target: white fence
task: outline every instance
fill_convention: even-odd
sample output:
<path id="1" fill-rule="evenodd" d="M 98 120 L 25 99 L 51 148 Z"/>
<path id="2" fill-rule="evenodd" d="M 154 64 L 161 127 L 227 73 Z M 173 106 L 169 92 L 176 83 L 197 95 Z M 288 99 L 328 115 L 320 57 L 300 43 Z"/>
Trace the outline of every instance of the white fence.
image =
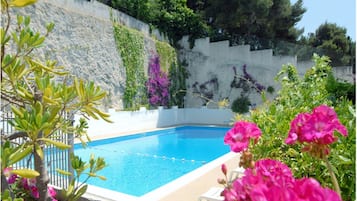
<path id="1" fill-rule="evenodd" d="M 100 138 L 101 136 L 118 135 L 125 133 L 132 133 L 140 131 L 166 127 L 177 125 L 189 124 L 210 125 L 220 125 L 229 126 L 233 120 L 234 114 L 230 109 L 218 109 L 196 108 L 190 108 L 180 109 L 182 108 L 165 109 L 147 110 L 143 108 L 138 111 L 109 111 L 111 116 L 110 119 L 115 123 L 108 123 L 102 120 L 96 120 L 90 119 L 88 122 L 89 128 L 88 133 L 91 138 Z M 79 120 L 77 116 L 75 120 Z"/>

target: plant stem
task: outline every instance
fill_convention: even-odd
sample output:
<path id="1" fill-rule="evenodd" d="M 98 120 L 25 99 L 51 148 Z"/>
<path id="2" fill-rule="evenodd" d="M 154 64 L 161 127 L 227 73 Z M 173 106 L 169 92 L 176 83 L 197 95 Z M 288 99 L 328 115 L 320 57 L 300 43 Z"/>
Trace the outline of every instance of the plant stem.
<path id="1" fill-rule="evenodd" d="M 324 160 L 326 164 L 332 180 L 332 182 L 336 191 L 340 197 L 341 199 L 341 191 L 336 177 L 333 171 L 332 166 L 327 157 L 327 156 L 324 155 L 323 160 Z"/>

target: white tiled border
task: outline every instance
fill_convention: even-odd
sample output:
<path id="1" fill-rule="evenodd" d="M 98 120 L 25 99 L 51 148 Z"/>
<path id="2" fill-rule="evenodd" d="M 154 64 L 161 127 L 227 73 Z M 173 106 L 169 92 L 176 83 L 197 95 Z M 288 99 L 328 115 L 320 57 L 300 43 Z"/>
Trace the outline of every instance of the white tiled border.
<path id="1" fill-rule="evenodd" d="M 226 154 L 201 167 L 197 168 L 197 169 L 182 176 L 163 186 L 156 189 L 140 197 L 137 197 L 122 193 L 102 188 L 90 185 L 88 185 L 88 189 L 85 195 L 86 198 L 90 198 L 91 200 L 106 201 L 157 201 L 169 194 L 186 185 L 207 173 L 211 170 L 221 165 L 226 161 L 231 159 L 237 155 L 236 153 L 230 152 Z"/>

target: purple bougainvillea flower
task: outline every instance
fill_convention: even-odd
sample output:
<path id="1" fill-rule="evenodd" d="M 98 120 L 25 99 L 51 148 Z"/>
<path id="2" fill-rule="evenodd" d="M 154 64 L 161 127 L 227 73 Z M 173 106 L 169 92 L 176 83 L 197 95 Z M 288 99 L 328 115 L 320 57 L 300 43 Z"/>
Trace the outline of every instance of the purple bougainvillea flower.
<path id="1" fill-rule="evenodd" d="M 153 106 L 165 106 L 168 104 L 169 100 L 169 91 L 170 81 L 168 77 L 167 73 L 161 71 L 160 67 L 159 56 L 155 55 L 156 56 L 152 57 L 149 65 L 148 73 L 149 77 L 147 82 L 146 83 L 147 91 L 149 99 L 149 103 Z"/>
<path id="2" fill-rule="evenodd" d="M 255 143 L 258 140 L 261 135 L 261 131 L 257 126 L 256 124 L 250 122 L 240 121 L 234 124 L 233 128 L 230 129 L 226 134 L 224 138 L 224 143 L 229 145 L 232 151 L 235 152 L 240 152 L 245 150 L 248 148 L 250 139 L 255 139 Z"/>

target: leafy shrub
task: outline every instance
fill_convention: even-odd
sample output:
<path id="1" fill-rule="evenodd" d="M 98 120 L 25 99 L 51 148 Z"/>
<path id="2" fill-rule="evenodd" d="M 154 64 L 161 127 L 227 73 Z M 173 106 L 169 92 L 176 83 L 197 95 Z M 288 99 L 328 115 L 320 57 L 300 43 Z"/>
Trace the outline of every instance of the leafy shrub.
<path id="1" fill-rule="evenodd" d="M 355 130 L 355 111 L 352 102 L 343 97 L 334 102 L 329 99 L 331 93 L 327 90 L 328 76 L 331 72 L 331 68 L 328 63 L 328 58 L 314 55 L 315 66 L 308 70 L 303 78 L 299 76 L 295 67 L 291 65 L 284 66 L 278 74 L 276 78 L 281 84 L 281 89 L 278 93 L 278 97 L 272 102 L 267 102 L 256 110 L 251 112 L 251 115 L 247 117 L 237 115 L 237 119 L 246 119 L 256 123 L 263 133 L 262 137 L 251 152 L 258 158 L 269 158 L 279 160 L 288 165 L 296 178 L 307 177 L 313 177 L 319 181 L 323 186 L 332 188 L 331 180 L 323 162 L 310 157 L 307 153 L 301 153 L 300 151 L 303 145 L 298 145 L 288 146 L 283 142 L 287 135 L 290 127 L 290 123 L 298 113 L 310 111 L 317 106 L 323 104 L 332 106 L 336 112 L 342 124 L 346 126 L 349 134 L 348 137 L 339 139 L 332 147 L 329 159 L 334 166 L 334 172 L 338 179 L 342 193 L 342 197 L 344 201 L 355 200 Z"/>
<path id="2" fill-rule="evenodd" d="M 249 111 L 249 106 L 251 103 L 248 97 L 246 96 L 241 96 L 239 97 L 233 101 L 231 108 L 233 112 L 241 114 L 245 113 Z"/>
<path id="3" fill-rule="evenodd" d="M 268 86 L 267 91 L 268 93 L 273 94 L 275 90 L 274 87 L 270 86 Z"/>
<path id="4" fill-rule="evenodd" d="M 334 102 L 342 97 L 346 97 L 347 99 L 351 101 L 355 104 L 355 95 L 356 85 L 351 83 L 338 81 L 333 75 L 331 72 L 328 77 L 328 81 L 326 87 L 327 87 L 327 91 L 330 93 L 330 97 L 329 98 Z"/>

